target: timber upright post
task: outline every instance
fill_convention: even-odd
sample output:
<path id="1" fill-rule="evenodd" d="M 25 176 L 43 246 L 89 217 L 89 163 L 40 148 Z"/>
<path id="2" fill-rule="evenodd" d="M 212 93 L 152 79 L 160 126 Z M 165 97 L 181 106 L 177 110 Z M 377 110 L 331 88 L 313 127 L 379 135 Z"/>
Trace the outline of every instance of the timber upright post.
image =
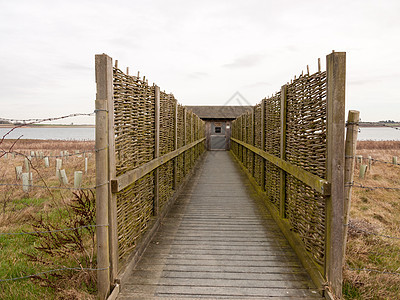
<path id="1" fill-rule="evenodd" d="M 266 102 L 264 98 L 261 103 L 261 129 L 261 147 L 262 151 L 265 151 L 265 130 L 266 112 L 265 108 Z M 264 158 L 260 156 L 261 160 L 261 187 L 262 191 L 265 191 L 265 170 L 266 166 L 265 162 L 265 158 Z"/>
<path id="2" fill-rule="evenodd" d="M 348 118 L 346 135 L 345 148 L 345 182 L 344 215 L 344 219 L 343 223 L 344 227 L 343 240 L 343 263 L 345 262 L 346 244 L 347 243 L 348 225 L 350 212 L 351 200 L 351 195 L 354 172 L 357 140 L 359 121 L 360 111 L 351 110 L 348 114 Z"/>
<path id="3" fill-rule="evenodd" d="M 96 83 L 97 89 L 95 105 L 96 117 L 95 143 L 96 153 L 96 221 L 97 251 L 97 269 L 98 295 L 100 299 L 106 299 L 109 293 L 110 289 L 109 230 L 109 203 L 108 199 L 109 195 L 109 173 L 108 166 L 109 136 L 108 132 L 109 128 L 108 119 L 109 102 L 113 100 L 112 71 L 112 59 L 108 56 L 103 54 L 95 56 L 96 78 Z"/>
<path id="4" fill-rule="evenodd" d="M 251 143 L 254 147 L 255 145 L 255 109 L 253 105 L 252 110 L 252 115 L 251 119 L 252 123 L 252 130 Z M 255 177 L 255 161 L 256 155 L 253 151 L 252 154 L 252 160 L 251 173 L 253 177 L 254 179 Z"/>
<path id="5" fill-rule="evenodd" d="M 177 100 L 175 100 L 174 107 L 174 150 L 177 150 L 178 148 L 178 104 Z M 178 170 L 178 157 L 175 157 L 173 161 L 173 189 L 176 190 L 177 190 L 178 182 L 177 183 L 178 178 L 177 174 Z"/>
<path id="6" fill-rule="evenodd" d="M 160 155 L 160 88 L 157 86 L 154 87 L 155 99 L 155 139 L 154 158 L 158 158 Z M 159 214 L 159 168 L 154 169 L 154 190 L 153 211 L 153 215 L 156 216 Z"/>
<path id="7" fill-rule="evenodd" d="M 287 84 L 281 87 L 280 99 L 281 100 L 280 109 L 280 126 L 281 124 L 280 133 L 280 157 L 282 160 L 286 160 L 286 135 L 287 113 Z M 286 199 L 286 173 L 282 168 L 280 171 L 280 206 L 279 208 L 280 216 L 282 219 L 286 217 L 286 205 L 285 207 Z"/>
<path id="8" fill-rule="evenodd" d="M 327 56 L 327 162 L 327 179 L 331 184 L 331 192 L 326 203 L 326 232 L 325 255 L 325 275 L 331 292 L 338 298 L 342 298 L 342 287 L 343 245 L 344 195 L 345 143 L 344 139 L 345 131 L 345 98 L 346 52 L 333 52 Z"/>

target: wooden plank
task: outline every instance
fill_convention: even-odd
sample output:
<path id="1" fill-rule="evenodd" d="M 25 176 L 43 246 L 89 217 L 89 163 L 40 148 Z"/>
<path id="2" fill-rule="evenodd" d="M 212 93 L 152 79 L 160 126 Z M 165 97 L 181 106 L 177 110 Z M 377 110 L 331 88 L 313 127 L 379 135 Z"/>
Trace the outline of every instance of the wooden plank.
<path id="1" fill-rule="evenodd" d="M 258 185 L 254 179 L 248 173 L 245 167 L 241 164 L 239 159 L 233 155 L 233 156 L 240 165 L 242 169 L 246 174 L 251 184 L 256 191 L 259 201 L 259 208 L 264 211 L 266 207 L 270 213 L 284 235 L 288 242 L 295 252 L 301 261 L 316 286 L 321 289 L 325 286 L 325 280 L 322 275 L 323 269 L 319 266 L 315 264 L 313 259 L 309 255 L 309 253 L 305 250 L 304 245 L 300 237 L 292 231 L 292 227 L 288 220 L 280 218 L 279 212 L 275 206 L 268 201 L 263 201 L 264 196 L 265 198 L 265 193 L 259 189 Z"/>
<path id="2" fill-rule="evenodd" d="M 286 161 L 286 136 L 287 102 L 287 87 L 285 84 L 281 89 L 281 95 L 280 93 L 281 99 L 280 108 L 281 112 L 280 117 L 280 158 L 284 161 Z M 280 217 L 285 219 L 286 215 L 286 174 L 284 170 L 280 168 L 280 200 L 279 207 Z"/>
<path id="3" fill-rule="evenodd" d="M 155 114 L 154 118 L 155 122 L 155 138 L 154 159 L 155 159 L 159 158 L 160 154 L 160 88 L 157 86 L 155 86 Z M 159 171 L 157 166 L 154 170 L 154 187 L 153 210 L 153 215 L 156 216 L 159 214 Z"/>
<path id="4" fill-rule="evenodd" d="M 318 298 L 317 292 L 306 288 L 302 289 L 298 288 L 264 288 L 230 287 L 208 286 L 164 286 L 138 285 L 126 285 L 125 290 L 127 292 L 142 293 L 146 293 L 150 294 L 155 292 L 157 296 L 183 297 L 181 296 L 200 298 L 203 296 L 212 296 L 216 297 L 223 296 L 239 296 L 243 297 L 243 295 L 247 296 L 270 297 L 305 297 L 305 296 Z"/>
<path id="5" fill-rule="evenodd" d="M 295 177 L 315 190 L 323 195 L 330 195 L 330 185 L 329 181 L 323 179 L 307 171 L 306 171 L 301 168 L 291 164 L 277 157 L 259 149 L 251 145 L 238 140 L 232 137 L 231 140 L 254 152 L 285 171 Z"/>
<path id="6" fill-rule="evenodd" d="M 110 278 L 111 284 L 114 284 L 115 279 L 117 278 L 118 270 L 118 254 L 117 211 L 117 199 L 116 194 L 112 193 L 111 187 L 108 188 L 109 222 L 109 231 L 110 263 Z M 116 179 L 116 160 L 115 143 L 114 120 L 114 102 L 113 93 L 114 95 L 113 86 L 113 70 L 111 65 L 107 71 L 108 89 L 108 121 L 108 170 L 109 172 L 108 177 L 109 182 Z"/>
<path id="7" fill-rule="evenodd" d="M 108 228 L 109 220 L 108 209 L 109 205 L 108 198 L 108 191 L 109 187 L 107 183 L 109 178 L 108 163 L 108 148 L 108 110 L 108 102 L 112 97 L 110 83 L 108 79 L 110 70 L 112 71 L 112 58 L 103 54 L 95 56 L 96 85 L 97 89 L 95 105 L 96 111 L 95 149 L 103 149 L 100 151 L 96 151 L 96 225 L 100 225 L 96 227 L 97 247 L 97 261 L 98 295 L 99 299 L 106 299 L 110 290 L 110 283 L 109 266 L 110 262 L 109 255 L 109 239 Z"/>
<path id="8" fill-rule="evenodd" d="M 177 156 L 183 153 L 189 149 L 202 142 L 206 138 L 202 138 L 194 142 L 155 159 L 137 168 L 117 177 L 116 179 L 111 182 L 112 190 L 113 193 L 117 193 L 131 184 L 140 178 L 144 176 L 172 159 Z"/>
<path id="9" fill-rule="evenodd" d="M 344 184 L 345 154 L 344 148 L 345 124 L 345 96 L 346 52 L 334 52 L 327 56 L 327 179 L 331 184 L 331 194 L 326 203 L 326 233 L 325 274 L 332 291 L 338 298 L 342 298 L 342 274 L 343 258 L 342 247 L 343 240 Z"/>

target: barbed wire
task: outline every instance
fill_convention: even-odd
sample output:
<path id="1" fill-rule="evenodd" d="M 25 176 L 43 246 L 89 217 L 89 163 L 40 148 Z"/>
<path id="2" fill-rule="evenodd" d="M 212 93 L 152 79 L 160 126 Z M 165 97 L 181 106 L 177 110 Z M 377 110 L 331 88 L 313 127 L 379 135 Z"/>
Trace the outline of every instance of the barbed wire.
<path id="1" fill-rule="evenodd" d="M 377 159 L 371 158 L 370 159 L 371 161 L 387 164 L 396 166 L 400 166 L 400 163 L 395 164 L 392 162 L 385 161 Z M 357 159 L 359 157 L 355 156 L 345 156 L 345 158 L 353 158 Z M 362 157 L 363 160 L 369 160 L 369 158 L 367 157 Z"/>
<path id="2" fill-rule="evenodd" d="M 362 184 L 354 182 L 350 183 L 345 184 L 345 187 L 354 187 L 366 189 L 372 190 L 376 189 L 391 190 L 400 190 L 400 187 L 391 187 L 373 186 L 366 186 Z"/>
<path id="3" fill-rule="evenodd" d="M 105 148 L 98 149 L 82 150 L 78 152 L 69 154 L 71 153 L 69 153 L 64 155 L 44 155 L 43 153 L 43 159 L 44 157 L 53 158 L 68 157 L 72 156 L 76 156 L 88 153 L 95 153 L 106 149 L 109 147 L 103 147 Z M 25 154 L 13 151 L 6 151 L 2 149 L 0 149 L 0 152 L 3 154 L 13 154 L 21 156 L 28 156 Z M 40 158 L 36 155 L 34 156 L 31 157 L 33 158 Z M 46 150 L 49 151 L 51 150 Z"/>
<path id="4" fill-rule="evenodd" d="M 12 123 L 22 123 L 24 124 L 19 124 L 15 126 L 34 124 L 41 123 L 49 121 L 54 121 L 69 118 L 81 116 L 94 116 L 95 114 L 98 110 L 96 110 L 90 113 L 75 113 L 58 117 L 45 118 L 39 119 L 14 119 L 0 118 L 0 121 L 4 121 Z"/>
<path id="5" fill-rule="evenodd" d="M 22 232 L 0 232 L 0 235 L 6 236 L 7 235 L 32 235 L 38 233 L 51 233 L 68 231 L 72 231 L 85 228 L 96 227 L 107 227 L 110 225 L 106 224 L 100 225 L 92 224 L 91 225 L 79 226 L 80 227 L 70 228 L 60 229 L 45 231 L 40 231 Z"/>
<path id="6" fill-rule="evenodd" d="M 47 189 L 66 190 L 92 190 L 105 185 L 109 184 L 109 181 L 102 184 L 97 185 L 95 186 L 87 187 L 81 188 L 83 187 L 78 188 L 66 187 L 45 186 L 24 184 L 14 184 L 4 183 L 0 183 L 0 186 L 10 186 L 19 187 L 40 188 Z"/>
<path id="7" fill-rule="evenodd" d="M 374 232 L 369 231 L 362 229 L 351 223 L 347 224 L 344 225 L 349 227 L 359 232 L 366 233 L 366 234 L 378 236 L 387 238 L 392 239 L 400 240 L 400 237 L 389 236 L 389 235 L 378 234 Z"/>
<path id="8" fill-rule="evenodd" d="M 102 268 L 94 268 L 74 267 L 63 267 L 65 268 L 54 269 L 38 273 L 30 275 L 18 277 L 11 278 L 5 279 L 0 279 L 0 282 L 14 281 L 24 279 L 26 279 L 55 272 L 60 271 L 70 270 L 85 271 L 95 271 L 108 270 L 109 268 L 110 267 Z"/>

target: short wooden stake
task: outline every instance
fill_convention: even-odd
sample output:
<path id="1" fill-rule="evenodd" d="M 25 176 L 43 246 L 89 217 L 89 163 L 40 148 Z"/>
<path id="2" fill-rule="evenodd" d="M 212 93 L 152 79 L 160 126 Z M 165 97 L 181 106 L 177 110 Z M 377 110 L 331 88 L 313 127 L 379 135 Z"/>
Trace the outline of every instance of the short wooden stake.
<path id="1" fill-rule="evenodd" d="M 30 173 L 22 173 L 22 179 L 23 191 L 25 192 L 29 192 L 29 183 Z"/>
<path id="2" fill-rule="evenodd" d="M 31 171 L 29 174 L 29 185 L 32 186 L 33 184 L 33 175 Z"/>
<path id="3" fill-rule="evenodd" d="M 16 179 L 18 180 L 22 178 L 22 174 L 23 170 L 22 171 L 22 166 L 16 166 L 15 169 L 16 175 Z"/>
<path id="4" fill-rule="evenodd" d="M 368 170 L 371 170 L 372 162 L 372 157 L 370 156 L 368 156 Z"/>
<path id="5" fill-rule="evenodd" d="M 80 171 L 75 171 L 74 174 L 74 188 L 76 189 L 80 188 L 82 181 L 82 173 L 84 172 Z"/>
<path id="6" fill-rule="evenodd" d="M 392 161 L 394 165 L 397 165 L 397 156 L 393 156 Z"/>

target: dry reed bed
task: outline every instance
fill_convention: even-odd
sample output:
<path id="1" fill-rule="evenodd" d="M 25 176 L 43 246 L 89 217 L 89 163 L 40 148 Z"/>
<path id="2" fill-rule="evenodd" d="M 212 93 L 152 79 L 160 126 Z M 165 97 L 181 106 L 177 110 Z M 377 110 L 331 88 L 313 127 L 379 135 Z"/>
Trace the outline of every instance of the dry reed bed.
<path id="1" fill-rule="evenodd" d="M 372 189 L 353 187 L 351 213 L 346 258 L 347 266 L 345 270 L 345 291 L 346 299 L 400 299 L 400 190 Z M 357 155 L 363 155 L 363 164 L 368 164 L 367 157 L 370 156 L 377 161 L 373 161 L 371 169 L 367 171 L 365 179 L 358 178 L 360 164 L 357 164 L 354 177 L 355 183 L 368 187 L 375 187 L 400 188 L 400 166 L 391 165 L 393 155 L 400 157 L 400 141 L 359 141 L 357 147 Z M 391 236 L 396 238 L 388 238 L 379 235 Z M 369 269 L 363 271 L 350 269 Z"/>

